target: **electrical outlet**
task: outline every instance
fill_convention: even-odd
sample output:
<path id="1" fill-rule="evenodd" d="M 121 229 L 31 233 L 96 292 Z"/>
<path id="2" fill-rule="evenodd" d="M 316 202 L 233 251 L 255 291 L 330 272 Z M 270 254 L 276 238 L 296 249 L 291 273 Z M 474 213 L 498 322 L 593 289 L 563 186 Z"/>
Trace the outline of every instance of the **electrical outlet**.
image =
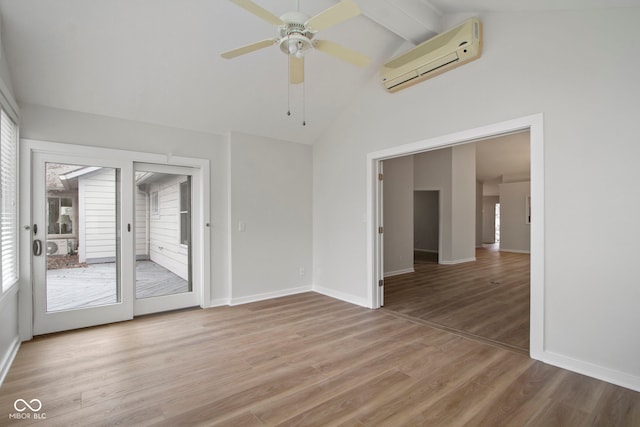
<path id="1" fill-rule="evenodd" d="M 299 270 L 299 274 L 300 276 L 304 276 L 305 275 L 305 271 L 304 267 L 300 267 Z"/>

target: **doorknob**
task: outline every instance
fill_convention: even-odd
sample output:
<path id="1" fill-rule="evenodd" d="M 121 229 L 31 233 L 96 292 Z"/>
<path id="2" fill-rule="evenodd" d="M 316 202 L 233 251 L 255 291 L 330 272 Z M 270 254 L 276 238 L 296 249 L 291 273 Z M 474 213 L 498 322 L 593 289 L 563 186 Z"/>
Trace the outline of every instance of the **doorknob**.
<path id="1" fill-rule="evenodd" d="M 42 241 L 39 239 L 34 239 L 32 247 L 34 256 L 40 256 L 42 253 Z"/>

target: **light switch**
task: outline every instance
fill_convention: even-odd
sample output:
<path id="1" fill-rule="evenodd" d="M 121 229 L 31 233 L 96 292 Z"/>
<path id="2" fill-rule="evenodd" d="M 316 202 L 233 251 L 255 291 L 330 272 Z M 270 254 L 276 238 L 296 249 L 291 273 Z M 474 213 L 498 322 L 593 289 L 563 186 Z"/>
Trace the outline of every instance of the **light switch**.
<path id="1" fill-rule="evenodd" d="M 245 232 L 246 230 L 246 225 L 244 221 L 239 221 L 238 224 L 238 231 L 241 232 Z"/>

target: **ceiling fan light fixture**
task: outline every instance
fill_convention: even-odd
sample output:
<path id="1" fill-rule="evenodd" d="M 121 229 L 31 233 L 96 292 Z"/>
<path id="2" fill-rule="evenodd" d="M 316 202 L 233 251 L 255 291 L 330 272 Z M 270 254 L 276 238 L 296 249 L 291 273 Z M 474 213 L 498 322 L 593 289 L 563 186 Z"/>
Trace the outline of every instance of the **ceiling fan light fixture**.
<path id="1" fill-rule="evenodd" d="M 296 56 L 298 58 L 302 58 L 307 51 L 313 47 L 311 40 L 304 36 L 300 34 L 290 34 L 290 35 L 281 39 L 279 43 L 280 48 L 282 52 L 288 55 Z"/>

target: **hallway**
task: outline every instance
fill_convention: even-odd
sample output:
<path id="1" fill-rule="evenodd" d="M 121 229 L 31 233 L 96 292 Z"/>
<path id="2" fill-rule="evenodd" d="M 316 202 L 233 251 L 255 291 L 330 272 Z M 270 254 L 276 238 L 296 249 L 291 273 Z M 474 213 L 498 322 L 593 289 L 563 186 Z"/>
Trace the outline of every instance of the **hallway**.
<path id="1" fill-rule="evenodd" d="M 414 273 L 385 278 L 385 304 L 384 309 L 400 315 L 419 319 L 428 324 L 451 332 L 455 332 L 528 354 L 529 340 L 530 255 L 497 251 L 496 247 L 488 245 L 476 250 L 476 262 L 453 265 L 444 265 L 416 259 Z"/>

